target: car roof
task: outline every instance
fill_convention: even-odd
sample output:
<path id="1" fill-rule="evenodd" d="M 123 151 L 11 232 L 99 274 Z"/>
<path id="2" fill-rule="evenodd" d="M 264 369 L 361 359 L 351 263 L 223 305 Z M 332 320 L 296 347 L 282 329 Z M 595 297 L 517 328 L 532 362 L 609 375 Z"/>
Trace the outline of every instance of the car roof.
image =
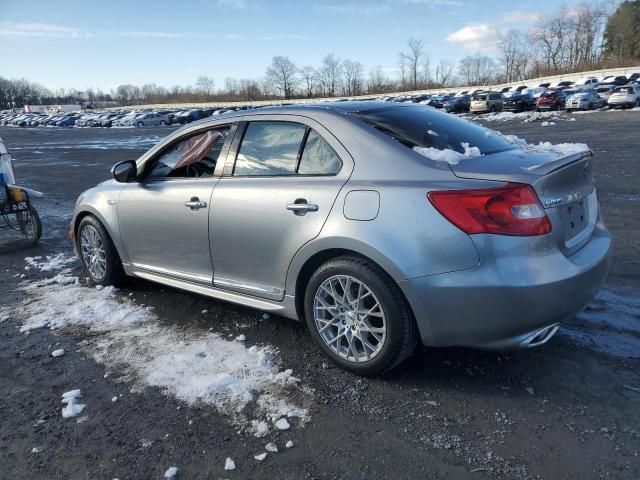
<path id="1" fill-rule="evenodd" d="M 277 106 L 266 106 L 258 109 L 236 110 L 227 112 L 213 116 L 207 117 L 191 123 L 189 125 L 207 124 L 211 122 L 241 117 L 254 114 L 265 115 L 273 114 L 308 115 L 313 112 L 318 113 L 353 114 L 401 108 L 430 108 L 426 106 L 414 103 L 387 102 L 372 100 L 370 101 L 361 101 L 323 102 Z"/>

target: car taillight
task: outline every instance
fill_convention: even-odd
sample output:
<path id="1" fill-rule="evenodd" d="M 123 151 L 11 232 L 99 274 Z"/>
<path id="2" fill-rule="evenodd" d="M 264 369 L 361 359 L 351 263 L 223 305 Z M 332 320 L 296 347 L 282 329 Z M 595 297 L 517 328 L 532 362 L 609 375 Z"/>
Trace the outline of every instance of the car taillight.
<path id="1" fill-rule="evenodd" d="M 475 234 L 484 233 L 515 236 L 533 236 L 551 233 L 551 224 L 540 201 L 531 186 L 517 183 L 509 183 L 504 186 L 495 188 L 460 190 L 434 191 L 428 193 L 427 197 L 437 210 L 448 220 L 467 234 Z"/>

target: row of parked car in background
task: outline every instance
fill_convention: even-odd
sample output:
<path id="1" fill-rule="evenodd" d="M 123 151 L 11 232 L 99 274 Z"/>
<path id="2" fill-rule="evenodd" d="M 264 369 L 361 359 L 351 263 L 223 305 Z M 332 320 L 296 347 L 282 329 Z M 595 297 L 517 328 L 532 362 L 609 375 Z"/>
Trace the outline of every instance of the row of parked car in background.
<path id="1" fill-rule="evenodd" d="M 496 92 L 480 89 L 430 94 L 386 96 L 377 99 L 382 101 L 413 102 L 444 110 L 451 113 L 491 113 L 505 111 L 512 112 L 562 110 L 591 110 L 605 107 L 614 108 L 640 107 L 640 73 L 635 73 L 629 77 L 623 76 L 608 76 L 599 80 L 595 77 L 585 77 L 575 82 L 561 81 L 554 83 L 543 83 L 535 87 L 530 87 L 525 85 L 505 87 Z M 133 110 L 124 108 L 118 110 L 45 113 L 33 113 L 15 112 L 11 110 L 0 112 L 0 125 L 10 125 L 22 127 L 52 126 L 57 127 L 137 127 L 175 125 L 182 125 L 214 115 L 233 110 L 255 108 L 260 107 L 241 107 L 188 109 L 182 108 L 168 109 L 137 109 Z"/>
<path id="2" fill-rule="evenodd" d="M 557 110 L 564 109 L 569 111 L 598 109 L 603 107 L 616 108 L 640 107 L 640 72 L 629 76 L 608 76 L 599 80 L 595 77 L 585 77 L 575 82 L 569 81 L 561 81 L 554 83 L 543 83 L 533 88 L 525 85 L 506 87 L 496 91 L 480 89 L 441 93 L 436 95 L 390 96 L 384 97 L 383 100 L 390 101 L 421 103 L 453 113 L 490 113 L 504 111 L 512 112 Z"/>
<path id="3" fill-rule="evenodd" d="M 139 127 L 173 125 L 178 124 L 182 125 L 217 114 L 223 113 L 234 109 L 216 109 L 212 108 L 196 109 L 139 109 L 133 110 L 124 108 L 120 110 L 47 113 L 34 113 L 14 112 L 10 110 L 0 112 L 0 125 L 10 125 L 24 127 L 40 127 L 44 126 L 55 127 Z"/>

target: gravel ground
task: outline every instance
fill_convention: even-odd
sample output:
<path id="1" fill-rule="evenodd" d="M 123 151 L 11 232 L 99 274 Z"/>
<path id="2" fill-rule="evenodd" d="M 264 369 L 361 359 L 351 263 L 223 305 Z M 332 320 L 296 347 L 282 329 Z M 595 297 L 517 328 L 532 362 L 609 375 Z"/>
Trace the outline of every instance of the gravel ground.
<path id="1" fill-rule="evenodd" d="M 490 127 L 534 141 L 587 142 L 596 153 L 595 171 L 605 220 L 615 237 L 612 271 L 602 294 L 543 347 L 526 351 L 488 352 L 465 349 L 420 349 L 401 367 L 379 379 L 360 378 L 328 365 L 301 324 L 274 316 L 265 320 L 260 312 L 134 279 L 117 294 L 153 308 L 159 322 L 187 331 L 213 331 L 231 335 L 244 334 L 251 343 L 268 345 L 278 350 L 281 368 L 292 368 L 310 396 L 308 424 L 259 439 L 244 431 L 209 405 L 189 405 L 156 387 L 136 388 L 128 376 L 94 361 L 86 346 L 101 336 L 79 328 L 18 332 L 23 319 L 18 310 L 0 323 L 0 479 L 160 479 L 171 465 L 178 468 L 177 478 L 326 479 L 508 478 L 583 479 L 640 479 L 640 186 L 638 161 L 640 112 L 600 112 L 586 115 L 574 114 L 526 122 L 522 116 L 507 121 L 480 119 Z M 78 193 L 108 177 L 108 169 L 116 161 L 135 158 L 170 129 L 0 129 L 0 134 L 14 157 L 19 182 L 48 194 L 35 202 L 45 224 L 43 238 L 39 246 L 0 254 L 0 305 L 14 305 L 26 295 L 16 287 L 46 275 L 33 270 L 25 271 L 25 257 L 71 251 L 65 230 Z M 60 414 L 62 392 L 80 387 L 86 408 L 78 418 L 64 419 Z M 253 459 L 272 440 L 281 449 L 261 462 Z M 224 471 L 225 458 L 234 458 L 237 469 Z M 52 358 L 51 351 L 65 348 L 63 357 Z M 283 448 L 288 439 L 294 441 L 294 448 Z M 81 276 L 77 262 L 69 267 Z M 542 127 L 542 120 L 556 122 Z"/>

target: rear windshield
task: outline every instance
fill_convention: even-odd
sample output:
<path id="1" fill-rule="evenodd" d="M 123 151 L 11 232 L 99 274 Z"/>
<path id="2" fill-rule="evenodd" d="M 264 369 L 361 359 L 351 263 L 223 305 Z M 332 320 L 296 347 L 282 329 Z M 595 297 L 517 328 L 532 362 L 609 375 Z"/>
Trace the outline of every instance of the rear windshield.
<path id="1" fill-rule="evenodd" d="M 619 87 L 615 89 L 614 92 L 621 93 L 627 93 L 631 94 L 634 93 L 632 88 L 628 87 Z"/>
<path id="2" fill-rule="evenodd" d="M 465 153 L 464 143 L 471 147 L 477 147 L 481 154 L 490 154 L 515 149 L 516 146 L 498 135 L 494 135 L 487 129 L 452 115 L 440 112 L 432 108 L 416 106 L 403 108 L 387 108 L 362 112 L 353 115 L 406 146 L 410 148 L 418 147 L 454 150 L 461 153 Z"/>
<path id="3" fill-rule="evenodd" d="M 483 101 L 487 99 L 487 95 L 485 94 L 477 94 L 473 96 L 473 100 L 478 101 Z"/>

